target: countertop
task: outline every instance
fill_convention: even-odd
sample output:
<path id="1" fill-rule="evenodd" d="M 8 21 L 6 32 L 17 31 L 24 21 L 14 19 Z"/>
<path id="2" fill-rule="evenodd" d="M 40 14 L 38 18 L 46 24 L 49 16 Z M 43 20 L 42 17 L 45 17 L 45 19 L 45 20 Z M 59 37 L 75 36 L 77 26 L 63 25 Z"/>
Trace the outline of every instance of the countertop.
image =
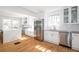
<path id="1" fill-rule="evenodd" d="M 50 31 L 61 32 L 68 32 L 75 33 L 79 33 L 79 31 L 70 31 L 62 30 L 58 30 L 48 29 L 43 31 Z"/>

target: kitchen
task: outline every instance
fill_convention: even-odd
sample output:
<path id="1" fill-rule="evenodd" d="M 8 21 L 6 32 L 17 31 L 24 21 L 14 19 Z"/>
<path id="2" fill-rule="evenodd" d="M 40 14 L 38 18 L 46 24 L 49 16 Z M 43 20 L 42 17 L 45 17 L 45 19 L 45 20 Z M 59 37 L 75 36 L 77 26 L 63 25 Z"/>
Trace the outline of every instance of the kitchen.
<path id="1" fill-rule="evenodd" d="M 78 28 L 79 24 L 78 18 L 79 20 L 78 13 L 79 15 L 78 7 L 76 6 L 70 6 L 72 7 L 67 6 L 69 7 L 65 7 L 62 9 L 58 9 L 56 12 L 56 10 L 53 12 L 47 14 L 49 17 L 50 15 L 50 21 L 48 24 L 49 19 L 48 22 L 46 19 L 47 24 L 46 22 L 46 26 L 49 25 L 50 26 L 50 30 L 47 26 L 46 30 L 45 35 L 46 40 L 49 41 L 49 42 L 64 46 L 69 47 L 76 50 L 79 50 L 78 46 L 79 40 L 78 41 L 79 36 L 78 38 L 79 34 L 78 35 L 79 30 L 78 32 L 79 26 Z M 53 25 L 53 30 L 51 26 L 51 25 Z M 54 19 L 56 21 L 51 21 Z M 50 37 L 50 40 L 48 40 L 47 39 L 49 39 Z"/>
<path id="2" fill-rule="evenodd" d="M 79 7 L 77 6 L 28 6 L 20 7 L 22 6 L 16 7 L 6 6 L 8 7 L 0 7 L 1 8 L 0 13 L 1 11 L 0 17 L 1 15 L 0 20 L 0 30 L 1 30 L 0 34 L 1 32 L 0 36 L 0 40 L 3 40 L 1 41 L 0 42 L 4 44 L 10 42 L 14 41 L 22 37 L 22 32 L 23 34 L 23 35 L 27 35 L 31 37 L 33 37 L 38 40 L 42 42 L 45 41 L 61 46 L 68 48 L 69 48 L 79 51 L 79 39 L 78 41 L 79 35 L 79 16 L 78 18 L 79 12 Z M 15 10 L 16 9 L 18 10 Z"/>

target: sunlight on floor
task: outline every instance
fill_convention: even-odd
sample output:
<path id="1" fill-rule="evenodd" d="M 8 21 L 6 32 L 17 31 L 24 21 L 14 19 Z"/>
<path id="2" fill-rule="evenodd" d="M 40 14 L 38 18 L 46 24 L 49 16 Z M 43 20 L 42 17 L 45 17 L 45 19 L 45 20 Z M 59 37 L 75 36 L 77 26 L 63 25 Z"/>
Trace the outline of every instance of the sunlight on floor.
<path id="1" fill-rule="evenodd" d="M 26 40 L 30 38 L 28 37 L 22 37 L 18 39 L 22 40 Z"/>
<path id="2" fill-rule="evenodd" d="M 42 51 L 43 52 L 52 52 L 52 51 L 40 45 L 36 45 L 35 48 Z"/>

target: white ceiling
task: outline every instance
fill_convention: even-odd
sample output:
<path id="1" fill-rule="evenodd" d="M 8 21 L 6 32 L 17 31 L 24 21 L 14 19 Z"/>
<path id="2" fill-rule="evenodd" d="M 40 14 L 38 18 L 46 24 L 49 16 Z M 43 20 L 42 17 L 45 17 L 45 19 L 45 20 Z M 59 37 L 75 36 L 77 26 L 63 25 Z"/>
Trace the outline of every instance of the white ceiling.
<path id="1" fill-rule="evenodd" d="M 31 11 L 36 13 L 48 11 L 54 10 L 64 7 L 62 6 L 22 6 L 22 7 L 30 10 Z"/>
<path id="2" fill-rule="evenodd" d="M 9 15 L 13 14 L 15 17 L 17 15 L 18 16 L 26 16 L 28 14 L 29 15 L 38 16 L 42 13 L 46 11 L 48 11 L 52 10 L 52 11 L 63 7 L 61 6 L 0 6 L 0 13 L 4 14 L 3 15 L 7 14 L 5 15 Z M 16 15 L 15 15 L 15 14 L 16 14 Z"/>

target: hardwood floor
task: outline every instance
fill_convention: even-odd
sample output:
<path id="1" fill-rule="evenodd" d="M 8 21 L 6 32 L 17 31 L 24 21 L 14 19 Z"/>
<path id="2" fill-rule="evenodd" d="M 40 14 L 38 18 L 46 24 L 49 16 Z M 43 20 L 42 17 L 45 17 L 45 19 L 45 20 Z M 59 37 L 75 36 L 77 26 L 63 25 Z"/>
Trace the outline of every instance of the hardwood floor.
<path id="1" fill-rule="evenodd" d="M 28 39 L 23 40 L 19 40 L 12 42 L 1 45 L 0 46 L 0 51 L 3 52 L 76 52 L 76 51 L 69 48 L 64 47 L 60 46 L 50 43 L 46 42 L 42 42 L 38 41 L 33 38 L 29 37 L 28 38 L 26 37 Z M 15 44 L 13 43 L 18 42 L 20 43 Z"/>

